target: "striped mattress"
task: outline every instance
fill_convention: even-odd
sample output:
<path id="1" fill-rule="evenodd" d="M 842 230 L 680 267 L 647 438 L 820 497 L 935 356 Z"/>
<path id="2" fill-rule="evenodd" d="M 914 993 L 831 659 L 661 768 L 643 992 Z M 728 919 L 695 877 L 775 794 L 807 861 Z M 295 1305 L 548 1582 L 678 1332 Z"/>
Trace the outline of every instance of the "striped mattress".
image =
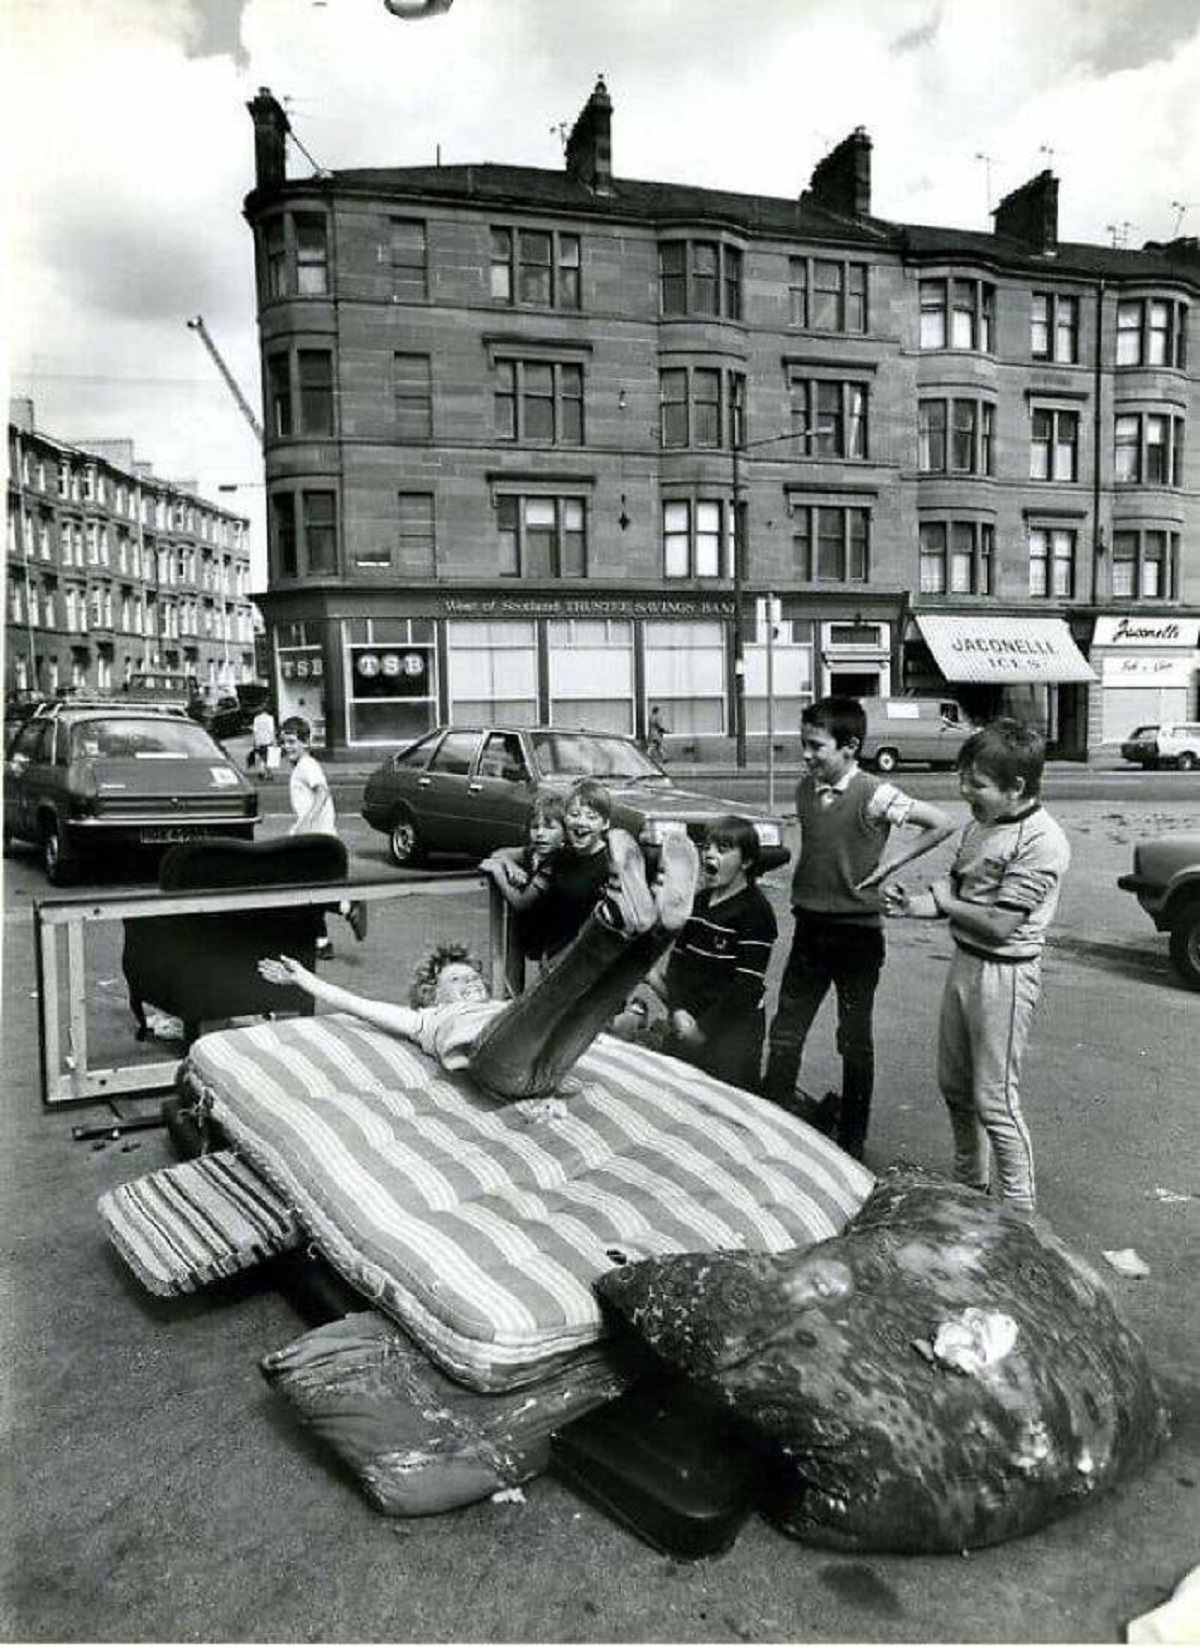
<path id="1" fill-rule="evenodd" d="M 869 1193 L 873 1176 L 818 1133 L 761 1098 L 734 1089 L 670 1057 L 602 1035 L 576 1066 L 566 1096 L 505 1103 L 477 1089 L 466 1074 L 448 1074 L 419 1050 L 345 1015 L 329 1014 L 212 1033 L 195 1042 L 183 1068 L 183 1088 L 206 1103 L 232 1143 L 285 1199 L 329 1261 L 374 1304 L 398 1320 L 442 1368 L 476 1390 L 497 1391 L 532 1382 L 602 1335 L 602 1321 L 591 1283 L 615 1264 L 676 1252 L 739 1249 L 777 1251 L 837 1234 Z"/>

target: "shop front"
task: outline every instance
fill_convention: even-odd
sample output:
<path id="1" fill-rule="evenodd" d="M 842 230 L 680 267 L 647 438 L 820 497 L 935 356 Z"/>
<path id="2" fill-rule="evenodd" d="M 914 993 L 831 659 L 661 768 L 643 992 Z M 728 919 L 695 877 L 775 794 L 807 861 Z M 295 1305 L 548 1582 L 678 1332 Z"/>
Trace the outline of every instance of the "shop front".
<path id="1" fill-rule="evenodd" d="M 912 633 L 906 637 L 906 688 L 936 691 L 956 698 L 973 720 L 982 721 L 1004 713 L 1036 722 L 1044 730 L 1049 750 L 1060 758 L 1077 759 L 1086 757 L 1088 688 L 1097 678 L 1064 619 L 1020 615 L 914 614 Z M 932 663 L 932 678 L 916 679 L 925 657 Z"/>
<path id="2" fill-rule="evenodd" d="M 1100 685 L 1091 725 L 1092 740 L 1105 745 L 1121 743 L 1137 726 L 1194 720 L 1200 712 L 1200 618 L 1122 614 L 1097 617 L 1090 656 L 1100 675 Z"/>

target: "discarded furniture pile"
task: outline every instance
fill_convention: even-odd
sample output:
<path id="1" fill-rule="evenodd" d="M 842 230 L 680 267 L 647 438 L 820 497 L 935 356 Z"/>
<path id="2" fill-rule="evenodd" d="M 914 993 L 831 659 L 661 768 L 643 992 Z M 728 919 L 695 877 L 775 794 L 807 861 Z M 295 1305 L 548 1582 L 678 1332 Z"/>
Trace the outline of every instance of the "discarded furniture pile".
<path id="1" fill-rule="evenodd" d="M 337 1280 L 328 1320 L 262 1359 L 262 1373 L 303 1424 L 347 1464 L 374 1506 L 395 1516 L 436 1513 L 512 1490 L 549 1467 L 659 1548 L 687 1558 L 727 1549 L 753 1507 L 795 1537 L 844 1549 L 954 1551 L 1015 1536 L 1060 1515 L 1146 1461 L 1166 1435 L 1166 1416 L 1140 1344 L 1117 1317 L 1103 1283 L 1040 1223 L 913 1168 L 873 1176 L 802 1121 L 670 1058 L 602 1035 L 580 1061 L 568 1096 L 502 1104 L 405 1043 L 336 1013 L 202 1035 L 180 1069 L 184 1113 L 203 1129 L 210 1152 L 107 1192 L 99 1210 L 112 1241 L 149 1289 L 161 1294 L 192 1290 L 252 1265 L 327 1265 Z"/>

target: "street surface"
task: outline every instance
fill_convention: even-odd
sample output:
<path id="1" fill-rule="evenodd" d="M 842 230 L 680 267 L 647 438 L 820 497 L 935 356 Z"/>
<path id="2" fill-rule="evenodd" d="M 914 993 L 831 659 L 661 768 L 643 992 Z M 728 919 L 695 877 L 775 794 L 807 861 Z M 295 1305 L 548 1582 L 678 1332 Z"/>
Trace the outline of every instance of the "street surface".
<path id="1" fill-rule="evenodd" d="M 43 1112 L 39 1103 L 31 905 L 48 891 L 31 854 L 6 865 L 4 912 L 3 1266 L 9 1354 L 10 1551 L 4 1629 L 7 1639 L 79 1639 L 84 1618 L 89 1639 L 327 1639 L 332 1618 L 358 1639 L 600 1641 L 1123 1641 L 1127 1621 L 1162 1600 L 1196 1559 L 1200 1468 L 1200 1349 L 1196 1305 L 1200 1201 L 1196 1114 L 1200 997 L 1181 988 L 1167 964 L 1166 940 L 1116 884 L 1140 835 L 1200 828 L 1200 777 L 1055 770 L 1046 800 L 1069 834 L 1075 858 L 1047 961 L 1024 1087 L 1037 1158 L 1040 1208 L 1061 1237 L 1108 1276 L 1122 1311 L 1144 1338 L 1174 1410 L 1174 1440 L 1143 1476 L 1040 1533 L 963 1560 L 854 1556 L 796 1544 L 753 1517 L 728 1555 L 692 1565 L 660 1556 L 548 1476 L 529 1483 L 521 1500 L 418 1522 L 382 1519 L 281 1413 L 256 1374 L 257 1358 L 297 1337 L 303 1325 L 279 1296 L 250 1283 L 216 1299 L 150 1300 L 104 1245 L 94 1210 L 98 1193 L 171 1159 L 161 1131 L 99 1145 L 72 1141 L 71 1123 L 104 1118 L 106 1108 Z M 949 1134 L 933 1079 L 935 1013 L 950 948 L 943 924 L 893 922 L 877 1013 L 878 1094 L 866 1159 L 876 1170 L 900 1158 L 945 1167 Z M 336 918 L 330 978 L 362 992 L 397 999 L 411 965 L 434 936 L 486 936 L 483 895 L 377 904 L 364 945 Z M 89 1011 L 98 1055 L 135 1056 L 119 958 L 119 933 L 89 937 Z M 385 842 L 357 817 L 353 782 L 341 810 L 353 877 L 389 877 Z M 830 1002 L 815 1025 L 800 1082 L 817 1095 L 837 1081 Z M 902 773 L 900 782 L 965 816 L 951 775 Z M 776 984 L 790 935 L 786 870 L 765 882 L 782 927 L 770 981 Z M 287 829 L 286 786 L 264 786 L 265 834 Z M 145 861 L 88 884 L 96 894 L 150 883 Z M 1116 1275 L 1102 1254 L 1132 1246 L 1150 1270 L 1142 1281 Z M 226 1566 L 214 1572 L 208 1539 L 215 1517 L 223 1524 Z M 908 872 L 917 885 L 943 861 L 936 854 Z M 735 796 L 725 778 L 697 785 Z M 231 1566 L 229 1526 L 242 1529 Z"/>

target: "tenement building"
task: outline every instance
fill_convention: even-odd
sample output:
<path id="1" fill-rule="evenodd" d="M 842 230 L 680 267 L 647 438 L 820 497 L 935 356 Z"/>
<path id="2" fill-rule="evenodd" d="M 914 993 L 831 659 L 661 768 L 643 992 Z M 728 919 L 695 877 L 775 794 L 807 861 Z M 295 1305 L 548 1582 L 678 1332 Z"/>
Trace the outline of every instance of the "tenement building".
<path id="1" fill-rule="evenodd" d="M 249 596 L 248 522 L 197 497 L 193 482 L 172 483 L 154 476 L 149 464 L 135 460 L 130 440 L 71 443 L 37 429 L 31 400 L 10 401 L 8 445 L 5 685 L 7 694 L 117 693 L 136 675 L 163 673 L 190 679 L 202 691 L 255 679 L 253 610 Z"/>
<path id="2" fill-rule="evenodd" d="M 1196 377 L 1187 355 L 1188 310 L 1200 295 L 1200 248 L 1192 238 L 1132 250 L 1059 241 L 1056 178 L 1046 170 L 1000 202 L 991 233 L 898 224 L 871 215 L 871 139 L 858 128 L 822 160 L 797 200 L 743 195 L 614 175 L 609 93 L 599 82 L 568 138 L 562 171 L 484 164 L 348 170 L 287 178 L 288 116 L 267 89 L 252 101 L 257 181 L 244 206 L 255 240 L 267 436 L 270 589 L 262 599 L 281 709 L 307 712 L 335 752 L 397 742 L 443 720 L 549 722 L 642 732 L 650 705 L 660 705 L 676 751 L 763 753 L 766 729 L 793 736 L 802 704 L 824 692 L 938 694 L 979 715 L 1007 709 L 1040 718 L 1057 753 L 1080 756 L 1143 721 L 1196 714 L 1200 618 Z"/>

